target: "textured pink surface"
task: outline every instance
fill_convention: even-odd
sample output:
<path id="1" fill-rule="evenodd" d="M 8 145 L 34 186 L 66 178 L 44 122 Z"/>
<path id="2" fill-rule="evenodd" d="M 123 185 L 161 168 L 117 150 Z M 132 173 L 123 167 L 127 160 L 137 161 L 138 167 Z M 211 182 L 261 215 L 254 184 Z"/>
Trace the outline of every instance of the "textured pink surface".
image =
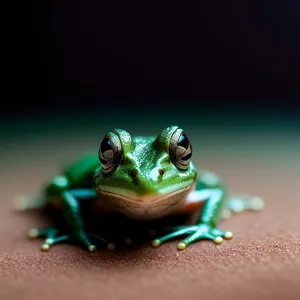
<path id="1" fill-rule="evenodd" d="M 23 192 L 35 192 L 46 177 L 55 173 L 55 167 L 48 161 L 35 155 L 37 150 L 33 149 L 26 164 L 16 155 L 7 158 L 7 163 L 2 174 L 0 184 L 1 195 L 0 208 L 0 300 L 20 299 L 24 300 L 47 299 L 180 299 L 240 299 L 300 299 L 300 291 L 300 173 L 294 168 L 287 165 L 283 167 L 267 166 L 257 161 L 251 162 L 247 159 L 224 153 L 213 160 L 212 155 L 204 164 L 205 169 L 211 167 L 225 178 L 232 190 L 257 194 L 265 198 L 266 207 L 263 212 L 242 214 L 222 223 L 221 228 L 234 231 L 234 238 L 218 246 L 206 241 L 192 245 L 180 253 L 176 248 L 176 241 L 168 243 L 156 249 L 147 245 L 129 250 L 108 252 L 100 249 L 95 255 L 73 245 L 57 245 L 47 253 L 40 252 L 41 240 L 30 241 L 26 237 L 27 228 L 39 226 L 48 223 L 35 212 L 15 213 L 12 209 L 12 198 Z M 29 167 L 32 160 L 35 167 Z"/>

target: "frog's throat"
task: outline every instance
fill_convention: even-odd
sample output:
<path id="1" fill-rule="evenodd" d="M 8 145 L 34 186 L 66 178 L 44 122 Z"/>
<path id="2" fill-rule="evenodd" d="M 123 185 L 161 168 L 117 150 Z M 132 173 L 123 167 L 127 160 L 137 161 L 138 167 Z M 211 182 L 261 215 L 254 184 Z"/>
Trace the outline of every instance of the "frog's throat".
<path id="1" fill-rule="evenodd" d="M 188 186 L 173 192 L 167 194 L 163 194 L 143 196 L 126 196 L 103 191 L 97 190 L 99 197 L 100 205 L 107 210 L 120 213 L 132 218 L 137 219 L 141 219 L 145 220 L 154 219 L 169 215 L 175 212 L 184 207 L 187 197 L 191 191 L 195 189 L 195 183 Z"/>

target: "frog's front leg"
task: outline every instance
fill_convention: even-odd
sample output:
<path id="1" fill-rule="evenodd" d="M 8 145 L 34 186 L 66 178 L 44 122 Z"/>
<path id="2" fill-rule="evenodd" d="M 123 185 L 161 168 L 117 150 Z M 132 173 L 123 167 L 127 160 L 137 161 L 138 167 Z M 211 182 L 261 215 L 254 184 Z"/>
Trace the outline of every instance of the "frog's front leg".
<path id="1" fill-rule="evenodd" d="M 50 246 L 63 241 L 74 240 L 78 241 L 81 244 L 86 247 L 89 251 L 93 252 L 96 250 L 96 246 L 92 244 L 89 237 L 95 238 L 103 244 L 110 245 L 107 240 L 99 236 L 95 237 L 95 235 L 86 233 L 84 229 L 84 223 L 81 216 L 80 211 L 80 205 L 79 201 L 83 199 L 92 199 L 97 197 L 96 192 L 91 189 L 79 189 L 77 190 L 70 190 L 62 192 L 61 196 L 62 200 L 63 216 L 65 220 L 70 231 L 69 234 L 60 235 L 60 228 L 51 227 L 42 229 L 31 229 L 29 232 L 29 237 L 33 238 L 40 237 L 45 237 L 45 241 L 41 248 L 42 251 L 46 251 L 49 250 Z"/>
<path id="2" fill-rule="evenodd" d="M 212 188 L 210 189 L 205 189 L 195 192 L 196 197 L 205 201 L 204 205 L 198 220 L 195 225 L 187 226 L 179 226 L 172 228 L 172 232 L 166 235 L 156 239 L 152 241 L 152 246 L 157 247 L 162 243 L 166 241 L 180 236 L 187 235 L 187 237 L 180 242 L 177 246 L 179 250 L 185 249 L 188 245 L 192 243 L 200 240 L 207 239 L 214 241 L 214 243 L 219 244 L 223 243 L 223 238 L 228 239 L 232 238 L 232 232 L 225 232 L 221 230 L 216 227 L 221 211 L 224 198 L 224 191 L 220 188 Z"/>

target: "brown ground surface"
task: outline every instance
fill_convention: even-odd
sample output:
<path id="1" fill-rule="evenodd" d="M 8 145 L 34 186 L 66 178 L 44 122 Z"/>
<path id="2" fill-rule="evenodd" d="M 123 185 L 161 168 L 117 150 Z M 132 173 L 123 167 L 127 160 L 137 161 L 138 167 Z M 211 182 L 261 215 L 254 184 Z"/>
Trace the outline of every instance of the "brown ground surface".
<path id="1" fill-rule="evenodd" d="M 82 139 L 78 141 L 80 133 L 65 135 L 50 134 L 42 138 L 36 136 L 31 138 L 11 137 L 2 149 L 0 219 L 0 299 L 22 299 L 27 300 L 44 299 L 173 299 L 239 299 L 300 299 L 300 175 L 299 160 L 300 156 L 299 137 L 294 134 L 265 132 L 259 134 L 249 132 L 247 137 L 233 134 L 229 132 L 220 134 L 221 139 L 215 135 L 197 144 L 195 138 L 198 133 L 191 130 L 194 140 L 194 153 L 201 152 L 202 161 L 195 159 L 196 164 L 217 172 L 223 176 L 233 191 L 260 194 L 266 200 L 266 207 L 263 212 L 242 214 L 222 223 L 221 228 L 232 230 L 235 234 L 234 239 L 217 246 L 210 242 L 200 242 L 192 245 L 186 250 L 182 252 L 177 251 L 175 241 L 154 249 L 147 245 L 128 250 L 109 252 L 100 249 L 95 255 L 73 245 L 57 245 L 47 253 L 41 253 L 39 249 L 41 240 L 31 241 L 26 238 L 27 228 L 42 225 L 47 222 L 34 212 L 16 213 L 12 211 L 12 200 L 14 196 L 25 193 L 34 193 L 43 181 L 57 172 L 56 162 L 97 146 L 99 141 L 94 139 L 94 132 L 88 137 L 81 135 Z"/>

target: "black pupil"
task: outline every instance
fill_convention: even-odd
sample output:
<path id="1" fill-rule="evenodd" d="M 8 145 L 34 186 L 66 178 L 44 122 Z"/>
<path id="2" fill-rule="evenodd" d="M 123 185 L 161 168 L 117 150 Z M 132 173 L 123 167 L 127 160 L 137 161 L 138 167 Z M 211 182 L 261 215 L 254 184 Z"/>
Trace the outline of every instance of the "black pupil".
<path id="1" fill-rule="evenodd" d="M 192 153 L 189 153 L 189 154 L 181 158 L 182 160 L 186 161 L 190 159 L 192 155 Z"/>
<path id="2" fill-rule="evenodd" d="M 102 153 L 103 153 L 109 150 L 112 150 L 111 142 L 108 138 L 104 138 L 101 144 L 100 148 Z"/>
<path id="3" fill-rule="evenodd" d="M 190 143 L 187 137 L 183 132 L 179 139 L 178 144 L 178 146 L 180 146 L 186 149 L 188 149 Z"/>

